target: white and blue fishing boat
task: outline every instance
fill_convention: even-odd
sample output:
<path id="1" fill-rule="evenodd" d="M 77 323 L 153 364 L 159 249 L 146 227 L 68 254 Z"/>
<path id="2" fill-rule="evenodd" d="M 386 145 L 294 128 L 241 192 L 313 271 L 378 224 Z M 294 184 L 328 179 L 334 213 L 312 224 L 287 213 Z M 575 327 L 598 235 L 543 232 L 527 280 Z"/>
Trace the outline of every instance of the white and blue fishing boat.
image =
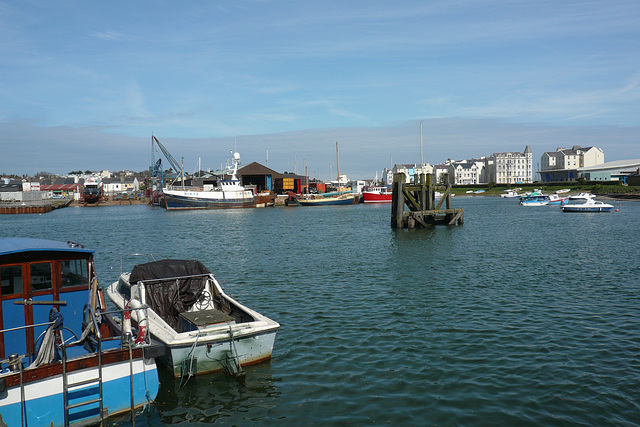
<path id="1" fill-rule="evenodd" d="M 204 209 L 247 208 L 257 207 L 258 201 L 253 191 L 244 187 L 237 177 L 237 172 L 240 161 L 240 155 L 236 152 L 234 155 L 234 166 L 231 171 L 231 178 L 219 180 L 214 184 L 207 184 L 200 187 L 188 187 L 176 185 L 165 187 L 163 191 L 165 206 L 167 210 Z"/>
<path id="2" fill-rule="evenodd" d="M 118 327 L 112 313 L 108 312 L 98 283 L 93 259 L 94 251 L 75 243 L 26 238 L 0 238 L 0 424 L 10 426 L 60 426 L 64 425 L 102 423 L 108 416 L 125 413 L 148 404 L 156 397 L 160 385 L 154 359 L 163 348 L 151 346 L 144 333 L 137 334 L 134 342 L 132 334 L 117 335 Z"/>

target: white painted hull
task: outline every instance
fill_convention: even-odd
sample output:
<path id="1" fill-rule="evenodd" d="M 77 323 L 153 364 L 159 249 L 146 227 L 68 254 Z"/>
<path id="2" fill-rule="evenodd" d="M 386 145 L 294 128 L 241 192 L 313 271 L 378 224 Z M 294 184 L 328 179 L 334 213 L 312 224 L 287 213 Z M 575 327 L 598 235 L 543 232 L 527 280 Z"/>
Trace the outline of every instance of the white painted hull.
<path id="1" fill-rule="evenodd" d="M 271 358 L 276 336 L 276 331 L 269 333 L 249 336 L 233 341 L 211 343 L 206 340 L 199 340 L 194 348 L 193 343 L 189 345 L 176 347 L 170 346 L 162 361 L 165 365 L 173 369 L 173 375 L 177 377 L 223 371 L 229 368 L 226 358 L 237 354 L 237 362 L 243 366 L 262 362 Z"/>
<path id="2" fill-rule="evenodd" d="M 251 321 L 243 320 L 239 321 L 231 320 L 178 332 L 149 307 L 146 311 L 146 318 L 148 322 L 148 330 L 152 337 L 165 346 L 165 354 L 159 361 L 170 369 L 176 377 L 191 373 L 201 374 L 223 370 L 225 366 L 223 362 L 230 355 L 241 365 L 256 363 L 270 359 L 275 341 L 276 333 L 280 326 L 277 322 L 239 303 L 224 293 L 212 274 L 206 289 L 209 294 L 214 294 L 208 286 L 214 286 L 221 299 L 226 301 L 226 305 L 234 307 L 244 313 L 243 317 L 252 319 Z M 107 288 L 106 293 L 118 308 L 124 308 L 126 301 L 118 291 L 119 282 L 128 283 L 128 273 L 124 273 L 119 280 Z M 218 304 L 209 300 L 193 308 L 188 312 L 195 313 L 222 309 Z M 132 319 L 138 322 L 138 312 L 132 312 Z"/>

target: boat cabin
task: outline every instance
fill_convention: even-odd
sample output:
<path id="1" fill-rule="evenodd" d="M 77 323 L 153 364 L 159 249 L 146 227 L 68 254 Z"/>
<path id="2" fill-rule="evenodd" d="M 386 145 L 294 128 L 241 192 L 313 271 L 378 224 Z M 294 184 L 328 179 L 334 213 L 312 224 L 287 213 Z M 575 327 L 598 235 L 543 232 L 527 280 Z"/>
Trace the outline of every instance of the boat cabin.
<path id="1" fill-rule="evenodd" d="M 73 242 L 59 242 L 40 239 L 22 238 L 0 238 L 0 330 L 5 330 L 0 335 L 0 359 L 5 359 L 14 354 L 24 355 L 31 359 L 35 356 L 38 339 L 46 330 L 49 325 L 51 311 L 57 309 L 63 316 L 65 329 L 70 329 L 79 337 L 82 331 L 83 312 L 82 308 L 88 303 L 89 288 L 92 280 L 96 277 L 93 262 L 93 251 Z"/>

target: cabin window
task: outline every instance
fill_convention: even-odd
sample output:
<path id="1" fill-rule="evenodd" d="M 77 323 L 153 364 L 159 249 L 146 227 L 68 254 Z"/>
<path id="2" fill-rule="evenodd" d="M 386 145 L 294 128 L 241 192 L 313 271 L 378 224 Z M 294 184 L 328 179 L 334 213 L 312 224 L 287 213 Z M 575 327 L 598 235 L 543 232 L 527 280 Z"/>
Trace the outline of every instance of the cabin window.
<path id="1" fill-rule="evenodd" d="M 60 262 L 62 283 L 61 281 L 62 287 L 70 287 L 87 285 L 89 282 L 87 264 L 86 260 L 66 260 Z"/>
<path id="2" fill-rule="evenodd" d="M 31 289 L 34 291 L 52 289 L 52 264 L 49 262 L 46 263 L 35 263 L 31 264 Z"/>
<path id="3" fill-rule="evenodd" d="M 0 269 L 0 275 L 1 291 L 2 295 L 6 295 L 21 294 L 23 291 L 23 286 L 22 265 L 16 265 L 14 266 L 5 266 Z"/>

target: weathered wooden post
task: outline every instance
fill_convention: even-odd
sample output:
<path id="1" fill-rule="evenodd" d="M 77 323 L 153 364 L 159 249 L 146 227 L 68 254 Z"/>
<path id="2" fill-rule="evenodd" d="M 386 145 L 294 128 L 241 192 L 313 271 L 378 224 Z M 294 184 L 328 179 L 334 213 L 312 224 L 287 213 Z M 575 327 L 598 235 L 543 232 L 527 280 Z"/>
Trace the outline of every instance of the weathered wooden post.
<path id="1" fill-rule="evenodd" d="M 453 209 L 451 199 L 451 182 L 447 180 L 446 190 L 437 203 L 434 197 L 436 185 L 433 174 L 425 174 L 415 175 L 413 184 L 405 184 L 405 176 L 402 172 L 394 175 L 393 187 L 391 227 L 396 228 L 403 228 L 428 227 L 440 224 L 447 225 L 463 224 L 463 209 Z M 441 209 L 442 204 L 446 202 L 446 209 Z M 408 213 L 404 211 L 405 204 L 409 209 Z"/>
<path id="2" fill-rule="evenodd" d="M 403 187 L 404 187 L 405 176 L 404 173 L 399 173 L 394 175 L 394 178 L 392 186 L 392 211 L 391 226 L 394 228 L 403 228 L 404 197 Z"/>

